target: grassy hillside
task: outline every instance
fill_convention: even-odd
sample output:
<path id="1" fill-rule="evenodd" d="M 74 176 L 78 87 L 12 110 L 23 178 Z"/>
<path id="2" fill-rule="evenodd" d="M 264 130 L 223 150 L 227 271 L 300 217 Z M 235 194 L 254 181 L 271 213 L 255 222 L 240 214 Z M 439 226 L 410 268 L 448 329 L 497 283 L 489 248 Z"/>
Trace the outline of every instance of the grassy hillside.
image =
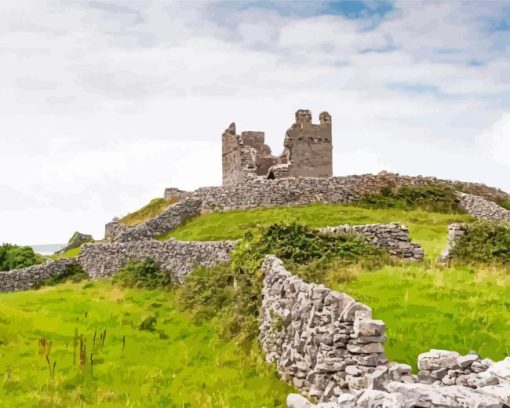
<path id="1" fill-rule="evenodd" d="M 247 230 L 259 224 L 270 224 L 278 222 L 297 222 L 315 227 L 335 226 L 345 224 L 360 224 L 394 222 L 400 222 L 410 228 L 412 238 L 423 246 L 429 259 L 436 259 L 445 247 L 447 237 L 446 233 L 448 224 L 454 222 L 467 222 L 473 220 L 470 216 L 462 214 L 448 214 L 427 212 L 420 210 L 409 211 L 398 209 L 371 209 L 340 204 L 327 205 L 323 204 L 315 204 L 306 206 L 234 211 L 222 213 L 217 212 L 206 214 L 191 220 L 184 225 L 160 237 L 163 241 L 172 237 L 182 240 L 216 240 L 241 238 Z"/>
<path id="2" fill-rule="evenodd" d="M 155 217 L 167 209 L 170 205 L 174 204 L 180 200 L 173 198 L 155 198 L 146 205 L 138 210 L 125 216 L 119 220 L 119 222 L 127 225 L 132 226 L 138 225 L 150 219 Z"/>
<path id="3" fill-rule="evenodd" d="M 474 350 L 484 356 L 498 360 L 510 355 L 510 274 L 504 269 L 488 266 L 446 268 L 425 263 L 400 266 L 387 266 L 379 270 L 357 274 L 353 280 L 348 282 L 334 282 L 330 285 L 335 289 L 346 292 L 371 307 L 375 318 L 381 319 L 386 322 L 388 340 L 385 346 L 386 354 L 390 359 L 405 362 L 415 366 L 418 354 L 431 348 L 455 350 L 464 353 Z"/>
<path id="4" fill-rule="evenodd" d="M 279 381 L 257 352 L 245 356 L 232 344 L 221 340 L 218 335 L 220 329 L 211 321 L 199 326 L 192 324 L 186 315 L 176 310 L 174 296 L 172 292 L 121 290 L 107 281 L 64 285 L 31 292 L 0 294 L 0 396 L 1 406 L 12 407 L 78 407 L 88 405 L 107 407 L 273 407 L 283 406 L 289 387 Z M 86 342 L 86 353 L 80 358 L 80 335 Z"/>
<path id="5" fill-rule="evenodd" d="M 313 205 L 293 208 L 281 208 L 206 214 L 167 234 L 164 238 L 174 237 L 185 240 L 211 240 L 241 238 L 244 232 L 258 224 L 267 224 L 283 221 L 294 221 L 318 227 L 330 225 L 371 223 L 397 221 L 409 226 L 412 238 L 423 246 L 426 252 L 426 261 L 419 264 L 403 264 L 366 272 L 358 268 L 346 268 L 330 275 L 326 283 L 335 289 L 347 292 L 357 299 L 372 307 L 375 317 L 386 321 L 389 340 L 385 348 L 390 358 L 414 365 L 418 354 L 431 348 L 444 348 L 467 352 L 474 349 L 488 357 L 499 359 L 510 354 L 510 276 L 505 269 L 494 267 L 439 267 L 435 262 L 446 244 L 448 223 L 473 221 L 468 215 L 434 213 L 417 210 L 409 211 L 394 209 L 371 209 L 342 205 Z"/>

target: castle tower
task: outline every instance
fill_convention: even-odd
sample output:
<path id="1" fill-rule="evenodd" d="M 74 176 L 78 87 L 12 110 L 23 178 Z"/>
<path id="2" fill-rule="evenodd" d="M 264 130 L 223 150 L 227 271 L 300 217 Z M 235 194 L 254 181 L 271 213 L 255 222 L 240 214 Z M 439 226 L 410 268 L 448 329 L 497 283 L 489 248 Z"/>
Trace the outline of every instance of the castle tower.
<path id="1" fill-rule="evenodd" d="M 332 177 L 333 171 L 332 121 L 330 113 L 322 112 L 319 116 L 319 124 L 312 124 L 312 113 L 308 110 L 299 109 L 295 115 L 295 122 L 288 130 L 285 137 L 284 146 L 285 147 L 284 154 L 287 158 L 289 164 L 288 177 Z"/>
<path id="2" fill-rule="evenodd" d="M 319 124 L 312 124 L 312 115 L 309 110 L 299 109 L 295 115 L 295 122 L 286 133 L 283 153 L 279 156 L 273 156 L 270 149 L 265 143 L 265 136 L 263 132 L 249 131 L 236 134 L 236 128 L 233 122 L 222 135 L 222 151 L 223 185 L 230 185 L 242 182 L 257 177 L 273 179 L 291 177 L 331 177 L 333 173 L 332 164 L 332 129 L 331 116 L 326 112 L 322 112 L 319 117 Z"/>

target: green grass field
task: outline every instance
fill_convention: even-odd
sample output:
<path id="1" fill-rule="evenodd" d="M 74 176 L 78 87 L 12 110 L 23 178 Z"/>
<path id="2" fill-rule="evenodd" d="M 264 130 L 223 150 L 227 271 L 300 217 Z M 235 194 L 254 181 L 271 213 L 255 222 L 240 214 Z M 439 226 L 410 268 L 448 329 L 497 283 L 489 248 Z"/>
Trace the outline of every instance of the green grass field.
<path id="1" fill-rule="evenodd" d="M 411 264 L 398 267 L 388 266 L 376 271 L 360 273 L 352 282 L 332 284 L 333 289 L 345 292 L 372 308 L 374 317 L 385 321 L 388 340 L 385 346 L 386 353 L 389 359 L 408 363 L 416 367 L 417 355 L 432 348 L 454 350 L 464 353 L 474 350 L 483 356 L 498 360 L 510 355 L 510 276 L 507 271 L 492 267 L 455 267 L 449 268 L 425 264 Z"/>
<path id="2" fill-rule="evenodd" d="M 160 214 L 165 210 L 171 205 L 179 201 L 178 199 L 174 198 L 169 199 L 163 198 L 155 198 L 146 205 L 138 210 L 123 217 L 118 222 L 131 226 L 135 226 L 140 224 L 150 219 L 155 217 Z"/>
<path id="3" fill-rule="evenodd" d="M 254 344 L 251 354 L 245 354 L 233 343 L 220 339 L 221 325 L 214 320 L 199 326 L 193 324 L 189 315 L 180 311 L 173 292 L 122 290 L 105 281 L 61 285 L 36 291 L 0 295 L 0 389 L 0 406 L 39 407 L 97 406 L 190 407 L 283 407 L 289 387 L 278 380 L 272 368 L 267 366 Z M 344 205 L 312 205 L 299 207 L 211 213 L 196 218 L 159 239 L 212 240 L 241 238 L 246 231 L 257 225 L 285 221 L 295 221 L 317 227 L 344 224 L 360 224 L 397 221 L 409 226 L 413 240 L 422 244 L 426 252 L 426 262 L 386 266 L 378 270 L 362 271 L 355 268 L 347 274 L 332 275 L 329 286 L 347 293 L 372 307 L 375 318 L 383 319 L 387 325 L 386 353 L 390 359 L 415 365 L 417 355 L 432 348 L 454 349 L 461 352 L 476 350 L 484 356 L 499 359 L 510 354 L 510 273 L 501 267 L 443 267 L 435 263 L 446 242 L 447 225 L 452 222 L 470 222 L 470 216 L 390 209 L 376 210 Z M 86 365 L 81 369 L 79 354 L 75 357 L 75 330 L 87 339 Z M 51 341 L 50 366 L 39 350 L 39 339 Z M 96 345 L 90 366 L 90 354 L 95 331 L 97 339 L 105 329 L 107 335 L 102 349 Z M 139 330 L 140 323 L 151 316 L 158 318 L 153 331 Z M 55 374 L 50 374 L 55 361 Z"/>
<path id="4" fill-rule="evenodd" d="M 190 221 L 185 225 L 167 234 L 162 239 L 173 237 L 184 240 L 213 240 L 241 238 L 244 232 L 258 224 L 268 224 L 281 221 L 295 221 L 317 227 L 345 224 L 360 224 L 397 221 L 409 227 L 413 239 L 425 248 L 426 259 L 424 263 L 385 267 L 380 270 L 365 272 L 354 271 L 354 280 L 344 283 L 345 274 L 340 273 L 342 281 L 335 281 L 334 274 L 329 284 L 335 289 L 344 291 L 373 308 L 375 318 L 383 319 L 387 324 L 388 341 L 385 348 L 389 358 L 415 365 L 418 354 L 432 348 L 444 348 L 467 352 L 473 349 L 485 356 L 497 359 L 510 355 L 510 276 L 507 271 L 500 268 L 477 267 L 467 268 L 438 266 L 435 262 L 446 245 L 448 224 L 454 222 L 468 222 L 473 220 L 468 215 L 433 213 L 416 210 L 410 211 L 391 209 L 371 209 L 342 205 L 314 205 L 301 207 L 264 209 L 206 214 Z"/>
<path id="5" fill-rule="evenodd" d="M 0 294 L 0 407 L 78 407 L 82 406 L 121 407 L 282 407 L 290 388 L 278 380 L 272 368 L 266 365 L 260 353 L 242 354 L 234 344 L 223 342 L 218 336 L 219 328 L 212 322 L 199 326 L 193 325 L 186 315 L 177 311 L 173 294 L 169 292 L 122 290 L 107 282 L 64 284 L 57 287 L 20 293 Z M 80 367 L 79 345 L 74 348 L 75 330 L 86 339 L 85 367 Z M 49 363 L 39 352 L 41 338 L 52 342 Z M 158 318 L 154 331 L 139 330 L 139 324 L 151 316 Z M 106 330 L 104 345 L 101 350 L 99 337 Z M 96 331 L 96 347 L 91 346 Z M 89 353 L 93 350 L 93 354 L 91 367 Z M 54 375 L 49 374 L 55 362 Z"/>
<path id="6" fill-rule="evenodd" d="M 290 222 L 294 221 L 314 227 L 335 226 L 345 224 L 361 224 L 395 222 L 399 222 L 409 227 L 412 238 L 423 246 L 429 259 L 436 259 L 444 248 L 447 240 L 447 228 L 449 223 L 458 222 L 468 222 L 472 220 L 471 216 L 460 214 L 447 214 L 426 212 L 420 210 L 408 211 L 396 209 L 371 209 L 339 204 L 334 205 L 317 204 L 305 206 L 261 209 L 225 212 L 226 213 L 215 212 L 203 215 L 193 219 L 184 225 L 158 238 L 164 240 L 172 237 L 181 240 L 217 240 L 242 238 L 245 232 L 259 224 L 265 225 L 285 221 Z"/>

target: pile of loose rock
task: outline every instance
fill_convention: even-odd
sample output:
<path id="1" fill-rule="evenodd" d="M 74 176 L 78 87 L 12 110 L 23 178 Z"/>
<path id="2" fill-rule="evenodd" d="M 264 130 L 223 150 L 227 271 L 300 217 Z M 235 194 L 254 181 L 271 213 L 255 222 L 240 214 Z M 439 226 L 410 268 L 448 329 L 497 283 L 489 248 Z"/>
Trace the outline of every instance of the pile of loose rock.
<path id="1" fill-rule="evenodd" d="M 482 360 L 474 353 L 463 357 L 454 352 L 439 350 L 432 350 L 419 356 L 418 362 L 419 366 L 430 368 L 426 370 L 420 370 L 417 380 L 419 381 L 423 371 L 429 372 L 425 382 L 418 382 L 414 383 L 393 381 L 390 377 L 381 390 L 368 388 L 340 395 L 336 401 L 325 402 L 315 405 L 299 394 L 290 394 L 287 400 L 288 408 L 381 408 L 385 407 L 392 408 L 434 407 L 443 408 L 505 408 L 510 407 L 510 357 L 496 363 L 488 359 Z M 457 379 L 457 385 L 448 385 L 440 380 L 430 381 L 433 377 L 433 371 L 439 377 L 446 373 L 442 378 L 448 377 Z M 459 378 L 470 378 L 469 385 L 459 384 L 465 381 Z"/>

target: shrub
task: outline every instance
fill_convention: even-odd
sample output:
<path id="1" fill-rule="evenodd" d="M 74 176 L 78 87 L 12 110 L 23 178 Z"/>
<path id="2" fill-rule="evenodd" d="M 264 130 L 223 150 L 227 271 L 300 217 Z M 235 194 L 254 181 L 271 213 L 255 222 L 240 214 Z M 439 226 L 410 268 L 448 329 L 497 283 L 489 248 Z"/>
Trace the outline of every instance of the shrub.
<path id="1" fill-rule="evenodd" d="M 172 284 L 170 274 L 161 269 L 161 267 L 152 259 L 148 259 L 141 260 L 136 260 L 128 262 L 117 271 L 113 278 L 113 283 L 123 287 L 146 289 L 169 288 Z"/>
<path id="2" fill-rule="evenodd" d="M 497 263 L 510 265 L 510 224 L 480 221 L 474 223 L 467 225 L 466 233 L 457 241 L 451 252 L 452 258 L 458 263 L 479 263 L 486 264 Z"/>
<path id="3" fill-rule="evenodd" d="M 496 203 L 502 207 L 508 210 L 510 210 L 510 199 L 505 199 L 507 200 L 498 200 Z"/>
<path id="4" fill-rule="evenodd" d="M 31 266 L 42 263 L 45 258 L 35 253 L 31 247 L 23 246 L 23 247 L 10 244 L 2 244 L 0 247 L 0 271 L 7 271 Z"/>
<path id="5" fill-rule="evenodd" d="M 324 280 L 333 264 L 336 268 L 356 264 L 361 264 L 367 267 L 384 264 L 389 258 L 385 251 L 374 246 L 363 237 L 355 235 L 323 235 L 303 225 L 293 224 L 276 224 L 248 232 L 233 252 L 231 265 L 207 269 L 202 267 L 195 269 L 179 291 L 179 298 L 183 306 L 193 312 L 196 321 L 208 320 L 214 317 L 220 317 L 224 330 L 223 335 L 228 338 L 236 338 L 240 343 L 249 344 L 255 337 L 257 332 L 262 280 L 261 265 L 266 255 L 273 254 L 280 258 L 287 266 L 304 279 L 320 282 Z"/>
<path id="6" fill-rule="evenodd" d="M 54 286 L 61 283 L 68 282 L 79 282 L 88 279 L 88 275 L 86 273 L 79 264 L 74 264 L 66 266 L 64 271 L 62 274 L 50 276 L 46 278 L 33 287 L 38 288 L 45 286 Z"/>
<path id="7" fill-rule="evenodd" d="M 382 187 L 379 193 L 367 196 L 361 199 L 358 203 L 360 206 L 372 208 L 393 208 L 413 210 L 418 209 L 429 211 L 445 213 L 457 213 L 462 212 L 459 206 L 455 191 L 452 187 L 435 183 L 428 183 L 424 185 L 414 186 L 400 186 L 402 187 L 386 186 Z"/>

